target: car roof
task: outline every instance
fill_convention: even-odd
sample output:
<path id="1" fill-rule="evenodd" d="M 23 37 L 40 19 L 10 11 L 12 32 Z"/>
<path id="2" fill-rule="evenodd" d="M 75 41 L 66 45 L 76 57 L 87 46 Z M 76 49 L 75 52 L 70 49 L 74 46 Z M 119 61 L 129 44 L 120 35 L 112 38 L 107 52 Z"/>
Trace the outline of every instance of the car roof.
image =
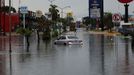
<path id="1" fill-rule="evenodd" d="M 60 35 L 63 36 L 71 36 L 78 37 L 76 35 Z"/>

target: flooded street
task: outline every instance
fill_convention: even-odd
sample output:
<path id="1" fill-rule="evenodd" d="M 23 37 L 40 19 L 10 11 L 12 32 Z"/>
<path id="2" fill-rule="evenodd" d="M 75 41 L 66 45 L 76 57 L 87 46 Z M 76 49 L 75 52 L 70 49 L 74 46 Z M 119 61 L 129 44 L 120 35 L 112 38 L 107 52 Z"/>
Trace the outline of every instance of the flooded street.
<path id="1" fill-rule="evenodd" d="M 13 36 L 12 39 L 12 52 L 11 56 L 12 56 L 11 62 L 10 63 L 9 56 L 9 46 L 8 37 L 0 37 L 0 51 L 0 75 L 134 75 L 134 50 L 132 50 L 131 41 L 131 39 L 120 37 L 122 36 L 107 36 L 99 34 L 89 34 L 89 32 L 79 30 L 76 34 L 79 38 L 83 40 L 83 45 L 71 45 L 67 46 L 63 45 L 54 45 L 53 42 L 56 39 L 54 38 L 50 41 L 45 42 L 45 41 L 40 40 L 40 43 L 37 43 L 36 37 L 34 34 L 30 39 L 30 46 L 25 48 L 24 49 L 22 37 L 18 36 Z"/>

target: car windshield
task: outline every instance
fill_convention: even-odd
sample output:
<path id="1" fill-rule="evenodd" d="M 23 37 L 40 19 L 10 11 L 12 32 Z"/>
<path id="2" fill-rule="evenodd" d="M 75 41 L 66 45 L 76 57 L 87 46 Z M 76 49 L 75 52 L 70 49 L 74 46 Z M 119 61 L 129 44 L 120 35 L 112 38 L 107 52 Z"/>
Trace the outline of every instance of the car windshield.
<path id="1" fill-rule="evenodd" d="M 68 36 L 69 39 L 78 39 L 78 37 L 74 36 Z"/>

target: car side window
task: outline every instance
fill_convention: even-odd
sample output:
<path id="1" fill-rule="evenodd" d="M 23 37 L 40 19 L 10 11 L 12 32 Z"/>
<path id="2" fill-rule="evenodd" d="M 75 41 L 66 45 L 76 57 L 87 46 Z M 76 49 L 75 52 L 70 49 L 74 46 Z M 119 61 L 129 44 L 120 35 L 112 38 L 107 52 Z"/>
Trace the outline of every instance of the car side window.
<path id="1" fill-rule="evenodd" d="M 65 36 L 61 36 L 59 39 L 63 40 L 67 38 Z"/>
<path id="2" fill-rule="evenodd" d="M 64 37 L 63 35 L 62 39 L 66 39 L 65 35 Z"/>
<path id="3" fill-rule="evenodd" d="M 65 35 L 64 37 L 63 35 L 61 39 L 63 40 L 66 39 Z"/>

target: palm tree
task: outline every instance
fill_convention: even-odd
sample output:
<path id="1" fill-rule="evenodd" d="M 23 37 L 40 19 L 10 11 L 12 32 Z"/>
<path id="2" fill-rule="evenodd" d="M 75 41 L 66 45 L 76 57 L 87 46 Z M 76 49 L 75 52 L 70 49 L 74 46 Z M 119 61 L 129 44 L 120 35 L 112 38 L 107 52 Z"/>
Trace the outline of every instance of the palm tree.
<path id="1" fill-rule="evenodd" d="M 59 6 L 55 5 L 52 5 L 51 3 L 49 10 L 49 11 L 51 14 L 52 21 L 51 22 L 51 26 L 53 30 L 52 32 L 55 33 L 51 35 L 54 36 L 52 35 L 56 36 L 57 36 L 58 31 L 57 30 L 57 23 L 60 17 L 59 14 L 59 10 L 56 8 Z M 55 34 L 56 34 L 57 35 L 55 35 Z"/>
<path id="2" fill-rule="evenodd" d="M 58 21 L 57 20 L 59 16 L 58 12 L 59 14 L 59 10 L 58 10 L 56 5 L 50 5 L 49 12 L 50 12 L 52 16 L 52 20 L 54 21 Z"/>

